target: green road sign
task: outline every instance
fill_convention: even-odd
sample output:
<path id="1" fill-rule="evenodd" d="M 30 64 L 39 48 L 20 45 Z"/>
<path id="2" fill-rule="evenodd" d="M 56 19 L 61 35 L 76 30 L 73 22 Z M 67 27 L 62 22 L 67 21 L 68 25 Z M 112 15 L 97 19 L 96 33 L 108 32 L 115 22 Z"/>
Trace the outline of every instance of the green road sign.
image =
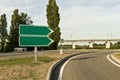
<path id="1" fill-rule="evenodd" d="M 20 25 L 20 34 L 24 34 L 35 35 L 47 35 L 51 32 L 51 28 L 50 30 L 47 26 L 40 26 L 26 25 Z"/>
<path id="2" fill-rule="evenodd" d="M 20 25 L 19 28 L 19 46 L 32 46 L 30 47 L 36 46 L 34 47 L 43 46 L 47 46 L 49 45 L 54 41 L 50 39 L 49 36 L 53 31 L 49 28 L 46 26 L 42 26 L 28 25 Z"/>

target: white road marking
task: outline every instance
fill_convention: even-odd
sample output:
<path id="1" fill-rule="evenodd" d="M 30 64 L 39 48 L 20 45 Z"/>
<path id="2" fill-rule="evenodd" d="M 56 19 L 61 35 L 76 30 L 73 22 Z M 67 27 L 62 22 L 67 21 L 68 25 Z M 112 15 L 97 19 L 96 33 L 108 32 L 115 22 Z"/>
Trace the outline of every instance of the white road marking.
<path id="1" fill-rule="evenodd" d="M 65 68 L 65 67 L 71 59 L 75 58 L 79 56 L 87 55 L 89 54 L 79 54 L 81 55 L 77 55 L 72 57 L 65 62 L 61 68 L 60 71 L 59 75 L 58 80 L 62 80 L 63 72 Z"/>
<path id="2" fill-rule="evenodd" d="M 116 63 L 112 60 L 110 59 L 110 55 L 111 54 L 107 55 L 107 59 L 112 63 L 117 66 L 120 67 L 120 65 Z"/>

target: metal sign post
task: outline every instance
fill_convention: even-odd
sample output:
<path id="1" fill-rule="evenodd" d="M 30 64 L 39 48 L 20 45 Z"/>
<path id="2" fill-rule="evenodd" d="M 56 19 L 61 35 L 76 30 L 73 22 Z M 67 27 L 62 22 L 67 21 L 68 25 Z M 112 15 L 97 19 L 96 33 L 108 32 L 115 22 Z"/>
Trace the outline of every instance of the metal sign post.
<path id="1" fill-rule="evenodd" d="M 37 47 L 34 47 L 35 59 L 35 63 L 37 63 L 37 54 L 38 50 L 37 52 Z"/>
<path id="2" fill-rule="evenodd" d="M 60 54 L 63 54 L 64 52 L 64 46 L 63 45 L 64 39 L 61 39 L 60 42 Z"/>
<path id="3" fill-rule="evenodd" d="M 19 29 L 19 46 L 26 47 L 34 47 L 35 59 L 35 64 L 37 61 L 37 56 L 38 50 L 37 52 L 37 47 L 48 46 L 53 42 L 53 40 L 49 38 L 49 35 L 54 31 L 52 30 L 46 26 L 42 26 L 30 25 L 18 25 L 20 26 Z"/>

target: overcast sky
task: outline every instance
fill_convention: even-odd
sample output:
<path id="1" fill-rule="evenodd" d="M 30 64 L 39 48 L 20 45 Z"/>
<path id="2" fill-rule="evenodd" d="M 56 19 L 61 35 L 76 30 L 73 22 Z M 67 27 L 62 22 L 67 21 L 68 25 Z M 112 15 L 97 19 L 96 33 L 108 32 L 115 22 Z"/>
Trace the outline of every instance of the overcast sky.
<path id="1" fill-rule="evenodd" d="M 103 39 L 110 38 L 120 38 L 120 0 L 57 0 L 57 3 L 59 7 L 59 11 L 61 20 L 59 26 L 61 29 L 62 34 L 61 37 L 65 39 L 88 39 L 105 38 Z M 4 13 L 6 13 L 8 21 L 8 26 L 11 26 L 10 25 L 11 16 L 12 14 L 14 9 L 18 8 L 20 11 L 21 12 L 26 12 L 31 17 L 34 22 L 35 25 L 47 25 L 46 12 L 46 5 L 48 4 L 48 0 L 0 0 L 0 15 Z M 9 31 L 9 27 L 8 28 Z"/>

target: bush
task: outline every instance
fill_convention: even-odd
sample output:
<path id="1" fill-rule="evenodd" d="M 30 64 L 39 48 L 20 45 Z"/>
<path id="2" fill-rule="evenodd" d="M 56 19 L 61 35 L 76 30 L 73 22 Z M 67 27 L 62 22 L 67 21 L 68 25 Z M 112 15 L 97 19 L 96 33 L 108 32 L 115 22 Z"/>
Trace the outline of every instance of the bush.
<path id="1" fill-rule="evenodd" d="M 4 50 L 4 52 L 10 52 L 14 51 L 14 47 L 9 43 L 7 43 L 7 45 Z"/>

